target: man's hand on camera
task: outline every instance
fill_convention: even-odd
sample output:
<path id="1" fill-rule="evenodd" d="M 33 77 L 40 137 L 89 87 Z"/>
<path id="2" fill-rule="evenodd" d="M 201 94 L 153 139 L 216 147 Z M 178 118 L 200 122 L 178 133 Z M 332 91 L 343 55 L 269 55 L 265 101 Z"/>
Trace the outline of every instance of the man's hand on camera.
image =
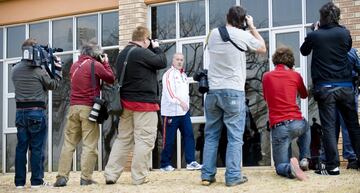
<path id="1" fill-rule="evenodd" d="M 55 73 L 61 80 L 62 78 L 62 65 L 61 58 L 57 56 L 56 55 L 56 60 L 54 61 L 55 69 Z"/>
<path id="2" fill-rule="evenodd" d="M 257 28 L 254 26 L 253 17 L 250 15 L 246 15 L 246 18 L 245 16 L 247 24 L 249 28 L 249 30 L 252 30 Z"/>
<path id="3" fill-rule="evenodd" d="M 102 64 L 107 63 L 108 63 L 109 59 L 108 60 L 108 55 L 105 53 L 104 53 L 98 57 L 100 58 Z"/>
<path id="4" fill-rule="evenodd" d="M 159 42 L 156 40 L 151 40 L 152 47 L 155 48 L 159 47 Z"/>

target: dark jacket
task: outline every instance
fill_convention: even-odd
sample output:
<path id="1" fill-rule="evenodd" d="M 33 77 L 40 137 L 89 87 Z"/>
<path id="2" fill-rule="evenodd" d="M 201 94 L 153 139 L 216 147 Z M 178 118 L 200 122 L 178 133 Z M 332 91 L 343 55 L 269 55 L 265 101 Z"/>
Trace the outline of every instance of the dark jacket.
<path id="1" fill-rule="evenodd" d="M 45 69 L 40 66 L 34 66 L 30 61 L 22 60 L 13 67 L 11 77 L 14 84 L 15 90 L 15 94 L 16 104 L 17 108 L 21 108 L 40 107 L 45 108 L 47 97 L 47 90 L 55 90 L 59 85 L 60 78 L 51 79 L 47 73 Z"/>
<path id="2" fill-rule="evenodd" d="M 133 44 L 127 46 L 119 53 L 116 64 L 117 72 L 117 77 L 121 72 L 126 55 L 132 46 L 137 46 L 133 50 L 129 56 L 128 61 L 125 71 L 123 83 L 121 90 L 121 99 L 124 99 L 128 101 L 139 102 L 158 103 L 160 99 L 159 94 L 159 87 L 157 77 L 157 70 L 165 68 L 167 64 L 166 57 L 162 50 L 159 48 L 155 48 L 153 52 L 149 50 Z"/>
<path id="3" fill-rule="evenodd" d="M 335 24 L 322 26 L 317 30 L 309 33 L 306 38 L 304 42 L 300 48 L 302 55 L 307 56 L 313 51 L 312 55 L 311 70 L 311 76 L 314 84 L 322 83 L 341 82 L 351 82 L 351 75 L 352 67 L 349 63 L 347 58 L 347 54 L 350 50 L 352 46 L 352 41 L 350 33 L 345 27 Z"/>

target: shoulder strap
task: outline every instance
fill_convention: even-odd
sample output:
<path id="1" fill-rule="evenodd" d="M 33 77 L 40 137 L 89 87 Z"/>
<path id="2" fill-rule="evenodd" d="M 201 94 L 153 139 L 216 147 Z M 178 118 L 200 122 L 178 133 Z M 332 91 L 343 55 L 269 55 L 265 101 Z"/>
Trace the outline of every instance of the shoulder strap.
<path id="1" fill-rule="evenodd" d="M 94 61 L 92 61 L 91 66 L 91 81 L 94 94 L 93 92 L 94 95 L 95 93 L 96 84 L 95 75 L 95 66 Z"/>
<path id="2" fill-rule="evenodd" d="M 119 81 L 118 83 L 121 87 L 123 82 L 123 81 L 126 67 L 128 59 L 128 58 L 130 54 L 136 47 L 137 46 L 133 46 L 128 52 L 124 61 L 123 66 L 120 77 L 119 76 Z"/>
<path id="3" fill-rule="evenodd" d="M 245 50 L 241 48 L 236 44 L 232 41 L 226 28 L 226 26 L 222 26 L 218 28 L 221 38 L 224 42 L 230 41 L 230 43 L 231 43 L 238 49 L 243 52 L 245 52 Z"/>

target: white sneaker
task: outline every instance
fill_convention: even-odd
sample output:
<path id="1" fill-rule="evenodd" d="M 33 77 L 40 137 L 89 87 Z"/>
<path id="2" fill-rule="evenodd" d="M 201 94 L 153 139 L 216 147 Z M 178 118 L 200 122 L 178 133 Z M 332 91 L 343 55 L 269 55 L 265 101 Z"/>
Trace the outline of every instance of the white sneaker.
<path id="1" fill-rule="evenodd" d="M 31 185 L 31 188 L 37 189 L 38 188 L 43 188 L 52 187 L 50 183 L 49 182 L 45 182 L 44 180 L 43 184 L 37 185 Z"/>
<path id="2" fill-rule="evenodd" d="M 175 168 L 174 168 L 170 165 L 167 166 L 162 168 L 160 168 L 160 171 L 166 172 L 170 172 L 175 170 Z"/>
<path id="3" fill-rule="evenodd" d="M 22 186 L 16 186 L 16 189 L 24 189 L 26 187 Z"/>
<path id="4" fill-rule="evenodd" d="M 304 171 L 308 171 L 309 169 L 309 162 L 308 158 L 303 158 L 302 160 L 301 158 L 300 164 L 299 162 L 300 168 Z"/>
<path id="5" fill-rule="evenodd" d="M 187 164 L 186 169 L 189 170 L 200 170 L 202 167 L 203 166 L 195 161 L 194 161 L 189 164 Z"/>

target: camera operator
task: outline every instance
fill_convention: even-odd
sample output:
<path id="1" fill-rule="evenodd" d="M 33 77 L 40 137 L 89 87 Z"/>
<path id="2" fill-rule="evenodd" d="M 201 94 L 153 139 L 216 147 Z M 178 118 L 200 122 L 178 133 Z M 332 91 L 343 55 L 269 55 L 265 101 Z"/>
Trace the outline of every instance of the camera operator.
<path id="1" fill-rule="evenodd" d="M 86 185 L 95 184 L 96 182 L 92 180 L 92 176 L 98 156 L 98 151 L 97 149 L 99 137 L 99 126 L 97 122 L 89 120 L 89 116 L 96 97 L 100 96 L 100 79 L 110 84 L 114 82 L 115 78 L 108 62 L 108 58 L 106 54 L 102 54 L 102 51 L 98 45 L 94 42 L 89 42 L 81 47 L 81 54 L 78 61 L 71 66 L 70 72 L 71 88 L 70 109 L 68 113 L 66 126 L 64 132 L 64 141 L 60 157 L 57 179 L 54 185 L 56 187 L 60 187 L 65 186 L 69 178 L 69 173 L 71 169 L 74 151 L 79 142 L 82 140 L 81 173 L 80 185 Z M 95 83 L 96 81 L 95 89 L 92 80 L 92 65 L 94 65 Z"/>
<path id="2" fill-rule="evenodd" d="M 26 158 L 28 149 L 31 149 L 31 155 L 30 164 L 32 176 L 31 179 L 31 188 L 37 188 L 48 184 L 43 181 L 44 174 L 45 148 L 47 134 L 46 109 L 47 91 L 58 88 L 60 79 L 61 73 L 52 80 L 49 75 L 43 67 L 34 65 L 34 60 L 23 59 L 14 66 L 11 73 L 13 83 L 15 88 L 16 110 L 16 116 L 17 138 L 18 142 L 16 147 L 15 166 L 15 182 L 16 188 L 24 188 L 26 181 L 26 168 L 27 158 Z M 37 43 L 35 39 L 30 38 L 24 41 L 22 45 L 22 49 L 35 46 Z M 57 66 L 61 68 L 61 63 L 56 63 Z"/>
<path id="3" fill-rule="evenodd" d="M 350 33 L 345 27 L 339 25 L 340 15 L 340 9 L 334 3 L 330 2 L 320 7 L 320 21 L 315 27 L 315 31 L 309 33 L 306 38 L 300 49 L 302 55 L 307 56 L 312 52 L 311 71 L 311 75 L 314 86 L 313 95 L 318 104 L 319 112 L 322 128 L 322 138 L 326 159 L 325 167 L 314 172 L 321 175 L 340 175 L 339 164 L 340 166 L 339 157 L 337 146 L 336 133 L 337 110 L 339 111 L 348 129 L 351 142 L 358 159 L 360 158 L 360 129 L 358 120 L 357 107 L 355 104 L 355 98 L 352 81 L 352 74 L 353 64 L 350 64 L 347 57 L 352 45 L 352 41 Z"/>
<path id="4" fill-rule="evenodd" d="M 209 64 L 208 75 L 209 85 L 210 89 L 205 100 L 205 113 L 206 117 L 205 136 L 205 143 L 203 157 L 203 165 L 201 178 L 203 185 L 209 185 L 215 181 L 217 150 L 222 125 L 225 124 L 229 141 L 227 147 L 225 182 L 227 186 L 231 186 L 238 185 L 247 181 L 246 177 L 241 174 L 241 163 L 243 139 L 246 115 L 245 112 L 245 97 L 244 88 L 246 76 L 246 60 L 245 51 L 251 50 L 260 53 L 266 53 L 266 47 L 263 39 L 257 31 L 254 25 L 252 16 L 246 15 L 246 10 L 240 6 L 232 6 L 227 13 L 227 23 L 226 28 L 233 43 L 243 50 L 241 51 L 231 43 L 223 41 L 218 29 L 213 29 L 208 39 L 208 48 L 210 60 Z M 243 30 L 246 25 L 249 27 L 249 32 Z"/>

